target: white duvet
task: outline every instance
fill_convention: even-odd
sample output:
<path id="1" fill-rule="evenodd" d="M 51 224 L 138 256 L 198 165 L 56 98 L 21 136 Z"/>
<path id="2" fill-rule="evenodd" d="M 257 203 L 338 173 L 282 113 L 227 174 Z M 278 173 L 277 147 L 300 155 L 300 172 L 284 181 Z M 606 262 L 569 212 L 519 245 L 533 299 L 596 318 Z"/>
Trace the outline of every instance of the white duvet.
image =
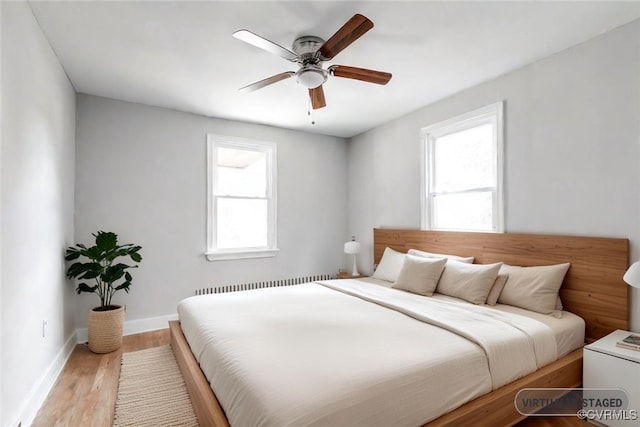
<path id="1" fill-rule="evenodd" d="M 451 300 L 441 301 L 355 280 L 341 280 L 312 283 L 288 287 L 194 297 L 182 301 L 177 308 L 181 326 L 195 356 L 233 427 L 256 426 L 416 426 L 421 425 L 477 397 L 527 374 L 558 358 L 553 330 L 544 324 L 526 317 Z"/>

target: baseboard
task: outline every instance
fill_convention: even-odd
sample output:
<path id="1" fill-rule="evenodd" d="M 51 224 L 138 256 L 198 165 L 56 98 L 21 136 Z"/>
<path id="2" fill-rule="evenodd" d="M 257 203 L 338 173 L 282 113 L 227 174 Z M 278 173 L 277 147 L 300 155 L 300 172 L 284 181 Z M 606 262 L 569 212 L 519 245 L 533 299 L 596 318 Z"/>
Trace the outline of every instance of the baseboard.
<path id="1" fill-rule="evenodd" d="M 8 425 L 27 427 L 32 424 L 37 414 L 56 382 L 73 351 L 77 343 L 76 335 L 74 332 L 66 341 L 41 378 L 35 383 L 18 412 L 21 417 Z"/>
<path id="2" fill-rule="evenodd" d="M 123 327 L 123 335 L 131 335 L 151 331 L 168 328 L 168 321 L 177 320 L 178 318 L 177 314 L 163 316 L 125 321 Z M 85 343 L 88 339 L 88 333 L 87 328 L 81 328 L 76 331 L 77 343 Z"/>

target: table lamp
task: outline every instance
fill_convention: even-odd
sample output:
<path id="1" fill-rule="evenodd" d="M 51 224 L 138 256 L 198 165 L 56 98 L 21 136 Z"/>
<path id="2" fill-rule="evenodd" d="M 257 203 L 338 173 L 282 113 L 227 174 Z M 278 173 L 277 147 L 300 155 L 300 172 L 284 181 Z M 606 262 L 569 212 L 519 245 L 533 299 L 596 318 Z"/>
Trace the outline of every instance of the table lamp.
<path id="1" fill-rule="evenodd" d="M 636 261 L 636 262 L 632 264 L 623 276 L 623 280 L 629 285 L 640 289 L 640 261 Z"/>
<path id="2" fill-rule="evenodd" d="M 355 236 L 352 236 L 352 240 L 344 244 L 344 253 L 346 254 L 353 255 L 353 263 L 352 276 L 358 276 L 359 274 L 357 268 L 356 257 L 360 250 L 360 244 L 355 241 Z"/>

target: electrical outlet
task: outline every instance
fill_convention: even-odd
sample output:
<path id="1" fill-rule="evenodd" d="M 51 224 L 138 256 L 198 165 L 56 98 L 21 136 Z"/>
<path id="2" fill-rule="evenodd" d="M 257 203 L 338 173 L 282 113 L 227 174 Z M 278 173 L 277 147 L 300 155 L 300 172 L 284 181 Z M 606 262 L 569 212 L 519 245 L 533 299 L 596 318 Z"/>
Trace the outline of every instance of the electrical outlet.
<path id="1" fill-rule="evenodd" d="M 42 323 L 42 337 L 45 338 L 46 334 L 46 328 L 47 324 L 46 320 L 43 320 Z"/>

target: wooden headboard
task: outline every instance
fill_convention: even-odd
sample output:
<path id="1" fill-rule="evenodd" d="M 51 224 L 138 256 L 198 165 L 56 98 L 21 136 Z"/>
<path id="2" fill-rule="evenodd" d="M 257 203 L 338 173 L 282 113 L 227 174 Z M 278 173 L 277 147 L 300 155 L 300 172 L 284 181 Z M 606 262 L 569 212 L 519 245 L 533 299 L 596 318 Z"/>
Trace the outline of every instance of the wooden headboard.
<path id="1" fill-rule="evenodd" d="M 388 229 L 374 229 L 374 263 L 379 263 L 386 246 L 404 253 L 412 248 L 426 251 L 475 257 L 475 263 L 492 263 L 501 261 L 507 264 L 522 266 L 547 265 L 570 262 L 571 266 L 566 274 L 560 293 L 564 309 L 580 316 L 586 321 L 586 341 L 598 339 L 617 329 L 629 330 L 629 288 L 622 279 L 629 262 L 629 239 L 524 234 L 459 232 Z"/>

